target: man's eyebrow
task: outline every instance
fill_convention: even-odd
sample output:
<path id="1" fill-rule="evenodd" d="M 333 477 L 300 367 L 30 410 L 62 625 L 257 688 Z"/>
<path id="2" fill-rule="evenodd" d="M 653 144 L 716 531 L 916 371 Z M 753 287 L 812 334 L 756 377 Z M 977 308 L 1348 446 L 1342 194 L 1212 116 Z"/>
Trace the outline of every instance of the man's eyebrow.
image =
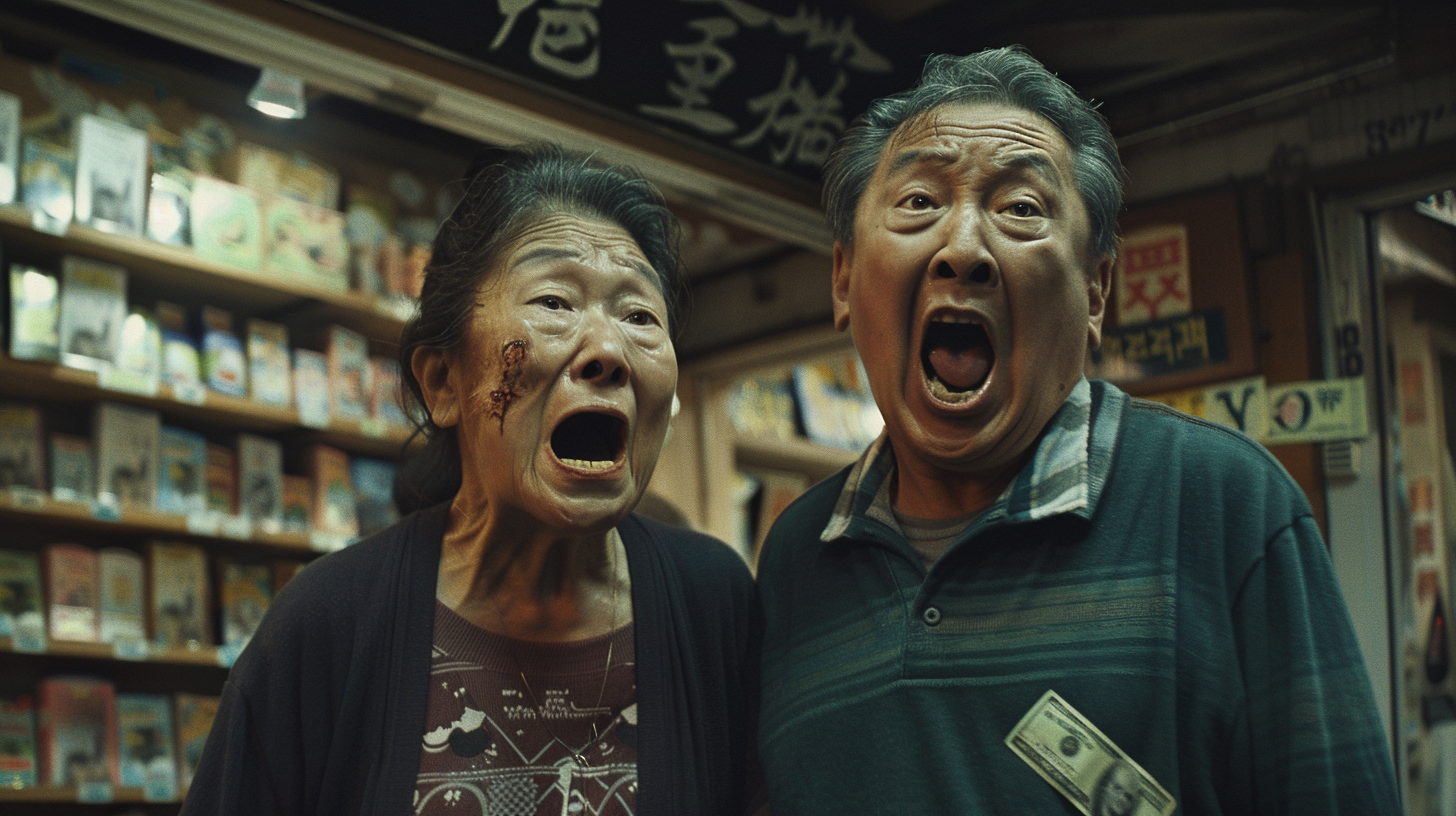
<path id="1" fill-rule="evenodd" d="M 1007 155 L 993 157 L 991 163 L 997 167 L 999 173 L 1004 174 L 1022 170 L 1027 170 L 1052 180 L 1058 177 L 1057 167 L 1050 157 L 1040 152 L 1018 152 Z"/>
<path id="2" fill-rule="evenodd" d="M 925 149 L 921 148 L 908 150 L 894 156 L 886 170 L 886 174 L 893 174 L 908 167 L 922 162 L 922 161 L 948 165 L 953 163 L 958 159 L 960 154 L 955 150 L 940 148 Z"/>

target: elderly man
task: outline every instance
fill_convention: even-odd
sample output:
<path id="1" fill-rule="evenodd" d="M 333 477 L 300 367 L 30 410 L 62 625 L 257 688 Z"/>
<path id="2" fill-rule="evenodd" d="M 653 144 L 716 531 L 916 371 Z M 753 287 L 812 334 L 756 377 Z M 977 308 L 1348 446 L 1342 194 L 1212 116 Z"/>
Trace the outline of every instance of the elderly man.
<path id="1" fill-rule="evenodd" d="M 856 464 L 812 489 L 782 515 L 767 539 L 758 568 L 765 622 L 760 750 L 775 814 L 1066 814 L 1087 810 L 1111 763 L 1133 762 L 1141 814 L 1395 814 L 1398 797 L 1380 720 L 1321 537 L 1302 494 L 1267 451 L 1248 439 L 1083 378 L 1086 349 L 1099 343 L 1115 254 L 1122 171 L 1110 131 L 1092 108 L 1023 51 L 1003 48 L 962 58 L 932 57 L 915 89 L 878 101 L 847 133 L 826 168 L 825 203 L 835 240 L 832 294 L 836 326 L 851 332 L 887 429 Z"/>

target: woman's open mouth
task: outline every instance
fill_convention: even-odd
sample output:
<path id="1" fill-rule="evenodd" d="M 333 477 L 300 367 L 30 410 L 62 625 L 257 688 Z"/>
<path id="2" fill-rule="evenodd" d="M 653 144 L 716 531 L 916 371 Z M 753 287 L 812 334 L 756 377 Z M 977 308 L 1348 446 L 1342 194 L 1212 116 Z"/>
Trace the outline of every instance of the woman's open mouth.
<path id="1" fill-rule="evenodd" d="M 995 362 L 995 354 L 985 327 L 968 317 L 946 316 L 929 321 L 921 346 L 921 360 L 931 395 L 940 401 L 953 404 L 967 401 L 984 385 Z"/>
<path id="2" fill-rule="evenodd" d="M 583 412 L 567 416 L 552 433 L 550 443 L 553 454 L 565 466 L 582 471 L 603 472 L 610 470 L 618 464 L 625 448 L 626 421 L 610 414 L 591 412 Z"/>

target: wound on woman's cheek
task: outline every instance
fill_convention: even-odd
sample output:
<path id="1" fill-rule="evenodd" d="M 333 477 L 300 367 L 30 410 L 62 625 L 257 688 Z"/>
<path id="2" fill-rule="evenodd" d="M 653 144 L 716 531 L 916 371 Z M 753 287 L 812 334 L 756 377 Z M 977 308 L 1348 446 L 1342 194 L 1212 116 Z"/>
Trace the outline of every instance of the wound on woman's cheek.
<path id="1" fill-rule="evenodd" d="M 527 349 L 526 341 L 517 339 L 506 342 L 501 349 L 502 371 L 499 387 L 489 393 L 490 405 L 488 415 L 499 419 L 501 432 L 504 433 L 504 420 L 511 403 L 521 396 L 519 388 L 523 372 Z"/>

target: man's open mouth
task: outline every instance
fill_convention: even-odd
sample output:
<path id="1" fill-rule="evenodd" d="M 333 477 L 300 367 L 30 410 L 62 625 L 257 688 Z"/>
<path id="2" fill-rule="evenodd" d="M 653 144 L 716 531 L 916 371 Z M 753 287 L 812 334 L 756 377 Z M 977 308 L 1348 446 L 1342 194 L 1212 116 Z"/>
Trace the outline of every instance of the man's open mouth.
<path id="1" fill-rule="evenodd" d="M 551 448 L 558 460 L 568 467 L 588 471 L 605 471 L 614 467 L 619 460 L 625 447 L 625 434 L 626 424 L 621 418 L 604 413 L 584 412 L 571 415 L 562 421 L 553 432 L 551 438 Z"/>
<path id="2" fill-rule="evenodd" d="M 924 371 L 933 396 L 944 402 L 955 403 L 966 401 L 984 384 L 995 362 L 995 356 L 989 336 L 982 325 L 967 317 L 943 317 L 929 321 L 922 341 L 921 356 Z"/>

